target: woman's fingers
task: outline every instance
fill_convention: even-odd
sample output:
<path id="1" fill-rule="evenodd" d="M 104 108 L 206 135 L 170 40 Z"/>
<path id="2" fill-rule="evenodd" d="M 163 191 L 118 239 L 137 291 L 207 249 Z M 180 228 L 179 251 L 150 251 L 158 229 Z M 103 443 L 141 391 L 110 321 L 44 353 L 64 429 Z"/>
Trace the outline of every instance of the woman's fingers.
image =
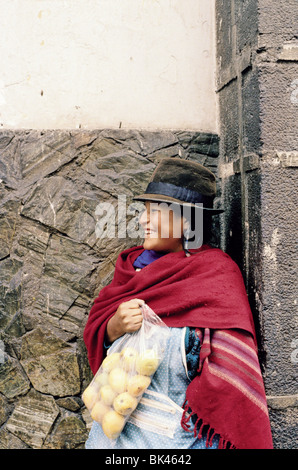
<path id="1" fill-rule="evenodd" d="M 142 311 L 140 307 L 145 303 L 143 300 L 139 299 L 133 299 L 131 300 L 123 303 L 119 305 L 118 310 L 122 315 L 126 316 L 127 314 L 130 315 L 142 314 Z"/>
<path id="2" fill-rule="evenodd" d="M 132 332 L 137 330 L 141 327 L 142 323 L 142 311 L 140 307 L 145 303 L 142 299 L 135 298 L 130 300 L 126 302 L 121 303 L 118 308 L 116 314 L 118 318 L 119 322 L 119 327 L 125 332 Z"/>
<path id="3" fill-rule="evenodd" d="M 106 332 L 108 341 L 112 342 L 121 336 L 126 333 L 131 333 L 139 330 L 142 325 L 143 318 L 142 313 L 141 306 L 145 304 L 145 301 L 141 299 L 136 298 L 130 300 L 126 302 L 121 303 L 118 307 L 116 312 L 114 316 L 112 316 L 108 323 Z"/>
<path id="4" fill-rule="evenodd" d="M 120 305 L 124 305 L 130 308 L 138 308 L 145 304 L 145 301 L 141 299 L 135 298 L 123 303 L 123 304 Z"/>

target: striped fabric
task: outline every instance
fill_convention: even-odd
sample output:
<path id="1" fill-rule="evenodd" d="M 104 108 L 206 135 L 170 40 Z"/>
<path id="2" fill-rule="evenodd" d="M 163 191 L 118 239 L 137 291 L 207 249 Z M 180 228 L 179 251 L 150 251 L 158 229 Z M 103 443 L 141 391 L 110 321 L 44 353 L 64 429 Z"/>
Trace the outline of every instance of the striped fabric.
<path id="1" fill-rule="evenodd" d="M 198 332 L 202 343 L 198 374 L 189 387 L 184 406 L 185 411 L 182 420 L 182 425 L 185 430 L 193 432 L 200 437 L 204 427 L 209 429 L 209 442 L 212 443 L 212 435 L 220 435 L 220 448 L 272 448 L 271 434 L 265 393 L 263 381 L 253 337 L 249 333 L 239 330 L 211 330 L 207 328 Z M 196 422 L 192 428 L 190 418 Z"/>

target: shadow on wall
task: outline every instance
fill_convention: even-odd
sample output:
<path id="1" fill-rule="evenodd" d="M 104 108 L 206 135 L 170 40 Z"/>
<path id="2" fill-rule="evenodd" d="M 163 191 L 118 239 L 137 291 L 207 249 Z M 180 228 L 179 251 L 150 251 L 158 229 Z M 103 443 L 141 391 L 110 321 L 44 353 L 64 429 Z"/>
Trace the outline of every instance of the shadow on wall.
<path id="1" fill-rule="evenodd" d="M 111 281 L 117 256 L 123 249 L 143 243 L 140 238 L 96 238 L 96 207 L 101 202 L 117 203 L 119 195 L 125 195 L 128 205 L 135 194 L 143 192 L 156 165 L 162 157 L 178 157 L 194 159 L 217 173 L 218 139 L 217 135 L 194 132 L 147 132 L 116 130 L 80 131 L 56 131 L 3 131 L 0 135 L 0 303 L 0 448 L 38 448 L 62 449 L 83 448 L 92 421 L 81 399 L 81 393 L 92 379 L 82 338 L 83 329 L 93 301 L 102 287 Z"/>
<path id="2" fill-rule="evenodd" d="M 245 188 L 247 200 L 243 203 L 247 204 L 247 222 L 243 221 L 242 200 L 242 177 L 240 171 L 224 179 L 224 186 L 222 194 L 222 203 L 225 209 L 221 226 L 222 233 L 222 237 L 225 241 L 223 248 L 238 265 L 242 273 L 245 283 L 251 309 L 253 314 L 259 351 L 259 359 L 261 367 L 264 370 L 266 359 L 261 319 L 259 315 L 262 310 L 261 288 L 262 278 L 261 250 L 262 245 L 261 218 L 260 209 L 261 205 L 260 182 L 261 177 L 259 172 L 257 171 L 246 175 Z"/>

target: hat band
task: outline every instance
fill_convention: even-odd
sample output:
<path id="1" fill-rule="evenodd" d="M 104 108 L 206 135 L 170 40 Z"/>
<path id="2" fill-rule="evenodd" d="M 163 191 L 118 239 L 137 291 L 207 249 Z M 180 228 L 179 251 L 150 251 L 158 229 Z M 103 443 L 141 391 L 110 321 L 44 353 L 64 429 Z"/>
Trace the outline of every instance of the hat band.
<path id="1" fill-rule="evenodd" d="M 202 203 L 206 207 L 213 207 L 213 197 L 204 195 L 193 190 L 182 187 L 177 186 L 169 183 L 159 182 L 150 182 L 147 187 L 145 194 L 157 194 L 171 197 L 179 200 L 184 202 L 193 203 Z"/>

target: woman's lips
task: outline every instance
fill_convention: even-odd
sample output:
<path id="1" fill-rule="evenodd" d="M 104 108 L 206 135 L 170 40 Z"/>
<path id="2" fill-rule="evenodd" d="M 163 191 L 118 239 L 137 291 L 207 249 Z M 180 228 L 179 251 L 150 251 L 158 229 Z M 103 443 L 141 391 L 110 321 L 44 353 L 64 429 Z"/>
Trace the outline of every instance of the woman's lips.
<path id="1" fill-rule="evenodd" d="M 153 236 L 151 235 L 156 235 L 157 232 L 155 231 L 149 230 L 145 230 L 145 236 L 148 237 Z"/>

